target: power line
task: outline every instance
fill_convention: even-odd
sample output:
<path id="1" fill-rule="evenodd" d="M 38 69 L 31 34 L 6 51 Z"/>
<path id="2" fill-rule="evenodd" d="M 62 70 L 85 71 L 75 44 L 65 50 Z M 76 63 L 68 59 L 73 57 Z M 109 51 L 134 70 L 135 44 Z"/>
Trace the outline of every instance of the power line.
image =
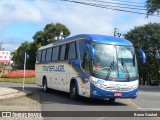
<path id="1" fill-rule="evenodd" d="M 109 5 L 96 4 L 92 3 L 82 2 L 71 0 L 60 0 L 63 1 L 79 4 L 86 5 L 96 7 L 108 9 L 119 11 L 127 12 L 132 13 L 141 14 L 146 15 L 146 13 L 142 12 L 134 11 L 123 9 L 117 8 L 113 8 L 113 6 L 108 7 Z M 156 15 L 151 15 L 154 16 L 160 17 L 160 16 Z M 133 10 L 138 10 L 136 8 Z"/>
<path id="2" fill-rule="evenodd" d="M 109 9 L 119 11 L 131 13 L 146 15 L 146 9 L 137 8 L 134 8 L 137 7 L 141 7 L 139 6 L 137 6 L 137 5 L 134 7 L 130 7 L 131 5 L 128 4 L 124 5 L 125 4 L 121 5 L 118 3 L 114 3 L 110 2 L 110 4 L 117 4 L 121 6 L 116 6 L 105 4 L 101 4 L 86 2 L 82 2 L 78 0 L 61 0 L 59 1 L 64 1 L 68 2 L 73 3 L 84 5 L 91 6 L 99 8 Z M 97 0 L 87 0 L 85 1 L 99 2 L 97 1 L 101 2 L 105 2 L 107 1 Z M 112 1 L 126 2 L 128 1 L 118 0 L 113 0 Z M 154 14 L 149 16 L 153 16 L 160 17 L 159 15 L 156 15 Z M 54 2 L 51 0 L 43 0 L 49 2 Z M 137 4 L 136 3 L 138 4 L 138 2 L 127 2 L 129 3 L 133 3 Z M 141 6 L 142 7 L 144 8 L 144 6 Z M 128 7 L 125 6 L 128 5 Z M 144 3 L 139 3 L 142 4 Z M 144 11 L 141 11 L 142 10 Z"/>
<path id="3" fill-rule="evenodd" d="M 107 7 L 110 7 L 123 8 L 127 9 L 126 8 L 128 9 L 139 10 L 143 10 L 143 11 L 147 9 L 138 8 L 132 7 L 131 5 L 131 7 L 127 5 L 128 6 L 121 6 L 121 4 L 118 4 L 119 6 L 110 5 L 106 4 L 105 5 L 99 4 L 91 3 L 89 4 L 93 4 Z M 116 4 L 118 3 L 105 2 L 107 3 Z M 87 0 L 89 1 L 91 0 Z"/>
<path id="4" fill-rule="evenodd" d="M 70 2 L 80 4 L 91 6 L 102 8 L 115 10 L 120 11 L 128 12 L 133 13 L 141 14 L 145 14 L 145 13 L 133 11 L 127 10 L 116 8 L 111 8 L 107 6 L 109 5 L 95 4 L 91 3 L 81 2 L 70 0 L 60 0 L 63 1 Z"/>
<path id="5" fill-rule="evenodd" d="M 130 9 L 143 10 L 147 10 L 143 8 L 145 7 L 143 6 L 131 5 L 127 4 L 123 4 L 119 3 L 109 2 L 98 0 L 84 0 L 87 1 L 92 1 L 87 3 L 103 6 L 115 7 L 118 8 L 116 7 L 122 8 L 124 8 L 127 9 L 125 8 Z M 82 2 L 83 4 L 83 1 L 74 0 L 72 1 L 72 0 L 71 1 L 67 0 L 65 0 L 63 1 L 73 2 L 73 1 L 78 2 L 78 3 Z M 50 0 L 46 0 L 44 1 L 51 2 L 53 3 L 54 2 Z M 96 4 L 98 3 L 104 3 L 106 4 Z M 62 1 L 64 0 L 60 0 Z M 84 3 L 86 3 L 85 1 Z M 95 3 L 96 1 L 97 3 Z"/>
<path id="6" fill-rule="evenodd" d="M 117 0 L 113 0 L 111 1 L 116 1 L 125 3 L 138 4 L 138 5 L 141 4 L 145 5 L 145 3 L 133 2 L 129 1 Z"/>
<path id="7" fill-rule="evenodd" d="M 103 3 L 116 4 L 126 6 L 137 7 L 144 8 L 146 6 L 144 5 L 142 6 L 130 4 L 126 4 L 117 2 L 108 2 L 100 0 L 84 0 L 86 1 L 90 1 L 94 2 L 92 1 L 96 2 Z"/>

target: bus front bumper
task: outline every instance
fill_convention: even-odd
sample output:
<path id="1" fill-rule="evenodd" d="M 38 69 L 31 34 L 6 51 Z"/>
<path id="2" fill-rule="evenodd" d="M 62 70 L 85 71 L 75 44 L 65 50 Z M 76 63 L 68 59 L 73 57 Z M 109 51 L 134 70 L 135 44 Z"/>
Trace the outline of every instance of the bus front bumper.
<path id="1" fill-rule="evenodd" d="M 138 92 L 138 88 L 134 89 L 135 90 L 125 91 L 118 90 L 112 91 L 110 91 L 99 88 L 92 84 L 91 86 L 90 93 L 90 97 L 93 98 L 130 98 L 135 99 L 137 96 Z"/>

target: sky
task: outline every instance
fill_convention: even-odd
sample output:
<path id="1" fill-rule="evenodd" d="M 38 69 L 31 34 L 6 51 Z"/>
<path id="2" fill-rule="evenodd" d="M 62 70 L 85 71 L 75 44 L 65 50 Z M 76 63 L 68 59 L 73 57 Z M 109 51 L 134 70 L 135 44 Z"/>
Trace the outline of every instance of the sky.
<path id="1" fill-rule="evenodd" d="M 46 24 L 53 23 L 59 23 L 63 24 L 67 26 L 71 32 L 71 36 L 84 33 L 87 34 L 98 34 L 114 36 L 113 35 L 114 28 L 118 28 L 120 33 L 125 34 L 132 29 L 137 26 L 141 26 L 148 23 L 153 22 L 160 23 L 160 17 L 152 16 L 146 18 L 146 15 L 142 14 L 136 14 L 100 8 L 72 3 L 64 1 L 58 0 L 0 0 L 0 42 L 3 42 L 3 46 L 6 51 L 10 51 L 12 52 L 25 41 L 29 41 L 32 42 L 33 40 L 32 38 L 37 31 L 43 30 Z M 145 0 L 128 0 L 129 2 L 145 3 Z M 103 0 L 104 1 L 117 2 L 118 0 Z M 120 0 L 118 1 L 127 1 L 127 0 Z M 84 0 L 77 0 L 80 1 L 86 1 Z"/>

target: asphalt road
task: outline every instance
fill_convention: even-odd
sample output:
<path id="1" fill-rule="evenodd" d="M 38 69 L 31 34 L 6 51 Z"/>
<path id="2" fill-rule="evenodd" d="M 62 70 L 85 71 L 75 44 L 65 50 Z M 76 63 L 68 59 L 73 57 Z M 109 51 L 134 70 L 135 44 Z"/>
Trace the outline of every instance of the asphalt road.
<path id="1" fill-rule="evenodd" d="M 69 94 L 62 92 L 52 90 L 48 93 L 43 93 L 42 88 L 36 85 L 32 84 L 25 84 L 25 90 L 28 90 L 39 96 L 37 100 L 41 105 L 42 111 L 160 111 L 160 87 L 152 87 L 140 86 L 139 94 L 137 98 L 135 99 L 117 99 L 115 103 L 110 103 L 109 101 L 105 100 L 93 100 L 85 98 L 80 98 L 80 100 L 76 101 L 72 100 L 69 98 Z M 54 120 L 52 119 L 59 120 L 74 120 L 72 119 L 80 120 L 84 119 L 91 120 L 106 120 L 111 119 L 109 120 L 116 119 L 121 119 L 126 120 L 131 119 L 137 119 L 148 120 L 152 119 L 156 120 L 160 120 L 160 118 L 146 117 L 132 117 L 128 118 L 128 117 L 121 118 L 109 117 L 110 118 L 102 117 L 86 117 L 88 118 L 80 117 L 66 117 L 68 118 L 58 117 L 51 118 L 47 117 L 49 118 L 44 118 L 44 120 Z M 22 89 L 22 84 L 12 83 L 8 83 L 0 82 L 0 87 L 10 87 L 16 89 Z"/>

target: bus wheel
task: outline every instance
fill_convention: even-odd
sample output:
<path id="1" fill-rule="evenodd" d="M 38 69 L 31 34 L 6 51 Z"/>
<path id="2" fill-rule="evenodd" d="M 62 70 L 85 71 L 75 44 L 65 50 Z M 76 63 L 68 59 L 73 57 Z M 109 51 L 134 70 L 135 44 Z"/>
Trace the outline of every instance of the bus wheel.
<path id="1" fill-rule="evenodd" d="M 71 84 L 70 91 L 70 98 L 73 98 L 71 99 L 77 100 L 79 96 L 78 93 L 77 84 L 75 82 Z"/>
<path id="2" fill-rule="evenodd" d="M 115 102 L 115 98 L 109 98 L 109 102 Z"/>
<path id="3" fill-rule="evenodd" d="M 48 92 L 47 81 L 48 80 L 43 80 L 43 90 L 45 93 Z"/>

